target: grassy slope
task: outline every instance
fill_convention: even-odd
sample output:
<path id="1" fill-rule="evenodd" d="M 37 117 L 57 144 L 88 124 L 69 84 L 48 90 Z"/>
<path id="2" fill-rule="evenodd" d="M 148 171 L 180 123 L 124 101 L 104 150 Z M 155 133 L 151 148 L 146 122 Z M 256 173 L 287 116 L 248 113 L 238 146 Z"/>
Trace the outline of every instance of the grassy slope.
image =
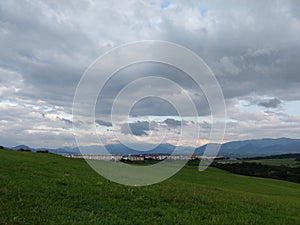
<path id="1" fill-rule="evenodd" d="M 300 185 L 293 183 L 276 180 L 242 176 L 233 174 L 213 168 L 201 173 L 194 167 L 186 167 L 173 177 L 160 184 L 144 187 L 131 187 L 119 185 L 106 180 L 91 170 L 84 160 L 76 159 L 69 159 L 54 155 L 0 150 L 0 224 L 300 224 Z"/>

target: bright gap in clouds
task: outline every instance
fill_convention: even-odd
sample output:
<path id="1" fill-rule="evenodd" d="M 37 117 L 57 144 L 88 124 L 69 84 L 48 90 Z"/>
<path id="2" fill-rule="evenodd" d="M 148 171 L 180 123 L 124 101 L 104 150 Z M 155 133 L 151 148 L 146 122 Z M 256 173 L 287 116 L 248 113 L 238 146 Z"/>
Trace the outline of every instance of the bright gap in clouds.
<path id="1" fill-rule="evenodd" d="M 283 105 L 284 110 L 286 114 L 293 116 L 296 116 L 300 117 L 300 101 L 288 101 L 290 102 L 285 102 Z"/>

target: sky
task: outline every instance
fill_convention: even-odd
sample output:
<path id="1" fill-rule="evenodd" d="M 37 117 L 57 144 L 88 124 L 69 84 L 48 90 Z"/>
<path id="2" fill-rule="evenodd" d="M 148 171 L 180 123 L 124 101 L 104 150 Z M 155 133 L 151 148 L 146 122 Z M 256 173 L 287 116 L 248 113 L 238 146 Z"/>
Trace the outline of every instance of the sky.
<path id="1" fill-rule="evenodd" d="M 34 147 L 47 147 L 76 146 L 72 125 L 81 121 L 72 121 L 72 105 L 76 87 L 86 69 L 100 56 L 116 47 L 132 42 L 146 40 L 159 40 L 172 42 L 184 46 L 199 55 L 211 69 L 219 83 L 225 99 L 227 112 L 227 126 L 224 141 L 264 138 L 276 138 L 280 137 L 299 138 L 300 124 L 300 2 L 296 0 L 276 0 L 254 1 L 250 0 L 180 1 L 137 1 L 96 1 L 90 0 L 54 1 L 12 1 L 0 1 L 0 145 L 9 147 L 24 144 Z M 161 141 L 176 145 L 180 134 L 180 129 L 183 125 L 192 134 L 200 130 L 198 145 L 207 144 L 212 121 L 210 109 L 204 93 L 181 71 L 166 65 L 150 62 L 127 67 L 117 72 L 103 89 L 96 106 L 96 120 L 97 132 L 105 144 L 117 143 L 121 138 L 133 143 L 157 143 Z M 155 97 L 143 99 L 133 107 L 129 117 L 120 116 L 116 124 L 112 124 L 110 108 L 115 97 L 126 84 L 139 78 L 154 75 L 171 79 L 182 87 L 186 92 L 180 92 L 174 87 L 163 88 L 158 84 L 138 87 L 132 91 L 137 95 L 142 94 L 146 88 L 154 89 L 165 96 L 174 97 L 180 104 L 185 105 L 183 94 L 188 93 L 194 101 L 199 114 L 197 118 L 188 116 L 180 117 L 173 106 L 161 98 Z M 84 145 L 93 145 L 88 138 L 92 124 L 81 124 L 86 138 Z M 186 138 L 179 144 L 190 145 L 194 140 Z"/>

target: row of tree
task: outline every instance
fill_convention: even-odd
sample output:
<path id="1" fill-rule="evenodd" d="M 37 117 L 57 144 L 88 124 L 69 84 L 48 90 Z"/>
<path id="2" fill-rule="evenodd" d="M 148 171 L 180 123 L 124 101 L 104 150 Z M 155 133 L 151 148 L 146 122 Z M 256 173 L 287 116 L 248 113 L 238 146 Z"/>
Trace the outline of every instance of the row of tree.
<path id="1" fill-rule="evenodd" d="M 292 168 L 293 167 L 281 166 L 277 166 L 265 165 L 258 163 L 251 163 L 247 162 L 237 163 L 221 163 L 215 162 L 211 165 L 217 168 L 225 170 L 230 172 L 239 174 L 244 175 L 259 177 L 270 178 L 283 180 L 300 183 L 300 167 Z"/>

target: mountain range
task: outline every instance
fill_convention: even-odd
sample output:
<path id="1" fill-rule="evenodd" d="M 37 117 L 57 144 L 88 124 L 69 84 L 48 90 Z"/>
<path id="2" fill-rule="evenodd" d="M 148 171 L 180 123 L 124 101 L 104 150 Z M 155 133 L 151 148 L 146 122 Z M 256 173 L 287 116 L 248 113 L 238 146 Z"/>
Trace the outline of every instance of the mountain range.
<path id="1" fill-rule="evenodd" d="M 290 153 L 300 153 L 300 139 L 281 138 L 275 139 L 268 138 L 268 139 L 245 140 L 241 141 L 235 141 L 229 142 L 222 144 L 211 144 L 221 147 L 218 155 L 225 156 L 255 156 L 272 155 Z M 79 147 L 64 147 L 55 149 L 39 148 L 32 148 L 25 145 L 21 145 L 10 148 L 8 148 L 14 150 L 25 149 L 33 151 L 47 150 L 52 153 L 59 154 L 106 154 L 105 148 L 112 154 L 119 154 L 123 155 L 134 154 L 170 154 L 175 150 L 176 146 L 169 144 L 161 144 L 157 146 L 149 144 L 140 145 L 141 148 L 138 146 L 134 146 L 138 149 L 148 148 L 146 149 L 153 149 L 146 151 L 137 151 L 130 148 L 122 144 L 110 144 L 105 146 L 81 146 L 79 151 Z M 187 146 L 178 147 L 181 154 L 187 154 L 194 150 L 192 149 L 194 148 Z M 207 144 L 195 149 L 195 154 L 202 155 L 206 148 Z"/>
<path id="2" fill-rule="evenodd" d="M 233 155 L 240 156 L 238 155 L 245 156 L 271 155 L 291 153 L 300 153 L 300 139 L 296 139 L 282 138 L 274 139 L 268 138 L 266 139 L 247 140 L 241 141 L 234 141 L 225 143 L 220 146 L 219 155 L 228 156 Z M 195 154 L 202 155 L 207 145 L 205 145 L 200 147 L 195 150 Z"/>

